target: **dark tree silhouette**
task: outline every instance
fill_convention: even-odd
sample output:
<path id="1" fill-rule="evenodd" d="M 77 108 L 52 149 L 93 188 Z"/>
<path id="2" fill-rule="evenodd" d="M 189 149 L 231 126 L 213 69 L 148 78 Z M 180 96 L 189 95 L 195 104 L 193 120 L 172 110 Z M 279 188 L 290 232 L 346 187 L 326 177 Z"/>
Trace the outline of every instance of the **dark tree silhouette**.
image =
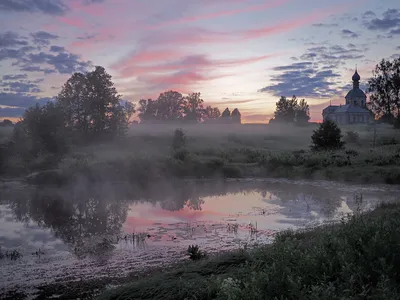
<path id="1" fill-rule="evenodd" d="M 282 96 L 276 104 L 276 109 L 274 113 L 274 120 L 280 122 L 290 123 L 294 122 L 296 114 L 297 100 L 298 99 L 294 96 L 293 95 L 292 99 L 288 99 L 284 96 Z"/>
<path id="2" fill-rule="evenodd" d="M 222 123 L 230 123 L 231 121 L 231 113 L 229 109 L 230 108 L 226 108 L 222 113 L 220 119 Z"/>
<path id="3" fill-rule="evenodd" d="M 12 140 L 14 144 L 14 154 L 20 154 L 23 156 L 36 157 L 40 154 L 46 153 L 57 154 L 62 154 L 66 152 L 68 143 L 67 138 L 65 135 L 64 116 L 61 108 L 54 103 L 48 102 L 46 105 L 42 106 L 37 105 L 26 110 L 21 121 L 17 123 L 13 131 Z"/>
<path id="4" fill-rule="evenodd" d="M 111 75 L 108 74 L 103 67 L 97 66 L 94 71 L 85 74 L 79 73 L 74 73 L 68 81 L 64 85 L 56 100 L 57 105 L 63 110 L 66 127 L 72 132 L 76 132 L 82 134 L 84 138 L 101 136 L 105 134 L 113 134 L 111 135 L 122 134 L 127 128 L 131 117 L 135 111 L 134 105 L 127 101 L 124 107 L 121 103 L 121 95 L 119 95 L 111 79 Z"/>
<path id="5" fill-rule="evenodd" d="M 303 125 L 308 123 L 310 119 L 310 117 L 309 106 L 305 100 L 306 99 L 302 99 L 298 104 L 295 111 L 295 120 L 294 120 L 297 125 Z"/>
<path id="6" fill-rule="evenodd" d="M 400 111 L 400 58 L 396 58 L 391 61 L 383 59 L 374 69 L 373 76 L 369 81 L 367 90 L 370 100 L 368 104 L 369 108 L 377 115 L 380 117 L 383 122 L 393 123 L 394 119 L 399 115 Z"/>
<path id="7" fill-rule="evenodd" d="M 206 113 L 204 107 L 203 109 L 203 104 L 204 102 L 202 98 L 201 100 L 201 94 L 199 93 L 192 93 L 185 97 L 185 98 L 184 108 L 183 109 L 185 117 L 184 116 L 185 121 L 198 123 L 202 121 Z"/>
<path id="8" fill-rule="evenodd" d="M 156 121 L 157 119 L 157 100 L 147 99 L 149 100 L 141 99 L 139 102 L 138 112 L 139 112 L 138 116 L 142 124 L 143 123 L 151 123 Z"/>
<path id="9" fill-rule="evenodd" d="M 4 119 L 1 123 L 0 121 L 0 127 L 10 127 L 14 126 L 13 122 L 12 121 L 8 119 Z"/>
<path id="10" fill-rule="evenodd" d="M 276 104 L 276 109 L 274 113 L 274 118 L 272 121 L 288 123 L 294 123 L 300 125 L 307 124 L 310 118 L 309 115 L 309 107 L 305 99 L 298 101 L 297 97 L 294 95 L 290 100 L 283 95 Z"/>
<path id="11" fill-rule="evenodd" d="M 327 120 L 320 124 L 318 129 L 314 131 L 313 135 L 311 137 L 312 142 L 311 149 L 315 151 L 332 150 L 343 149 L 344 143 L 342 140 L 342 136 L 341 131 L 334 121 L 330 120 Z"/>
<path id="12" fill-rule="evenodd" d="M 150 100 L 152 99 L 145 100 L 143 99 L 139 101 L 139 107 L 138 109 L 139 113 L 139 117 L 142 123 L 155 123 L 153 122 L 162 123 L 169 122 L 184 121 L 186 104 L 185 98 L 179 92 L 171 90 L 160 94 L 156 100 Z M 197 94 L 191 98 L 194 106 L 197 100 Z M 195 108 L 194 112 L 198 111 Z"/>
<path id="13" fill-rule="evenodd" d="M 241 115 L 238 109 L 236 108 L 232 111 L 231 116 L 232 123 L 239 124 L 241 124 Z"/>
<path id="14" fill-rule="evenodd" d="M 221 115 L 220 110 L 216 107 L 207 106 L 205 110 L 205 118 L 210 119 L 218 119 Z"/>

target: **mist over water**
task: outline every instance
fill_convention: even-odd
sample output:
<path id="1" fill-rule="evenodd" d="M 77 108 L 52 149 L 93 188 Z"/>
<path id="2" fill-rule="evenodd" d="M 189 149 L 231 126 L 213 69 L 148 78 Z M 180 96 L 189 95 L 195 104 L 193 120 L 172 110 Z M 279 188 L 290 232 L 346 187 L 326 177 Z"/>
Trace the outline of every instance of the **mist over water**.
<path id="1" fill-rule="evenodd" d="M 105 276 L 123 276 L 133 271 L 140 271 L 178 261 L 186 258 L 185 251 L 189 245 L 196 244 L 203 250 L 212 252 L 271 242 L 276 232 L 286 229 L 317 225 L 340 217 L 357 209 L 368 209 L 383 201 L 392 201 L 398 194 L 399 188 L 392 186 L 355 186 L 321 181 L 317 182 L 278 180 L 230 180 L 224 181 L 165 181 L 143 188 L 124 183 L 106 184 L 81 184 L 62 188 L 36 187 L 17 183 L 12 187 L 2 189 L 0 196 L 0 244 L 2 252 L 16 250 L 24 256 L 16 261 L 1 259 L 0 287 L 7 290 L 12 287 L 25 285 L 34 286 L 68 278 L 88 279 Z M 362 204 L 354 200 L 362 194 Z"/>
<path id="2" fill-rule="evenodd" d="M 18 288 L 24 289 L 66 279 L 88 279 L 125 276 L 131 272 L 144 271 L 188 258 L 185 252 L 189 245 L 196 244 L 203 250 L 211 253 L 271 242 L 277 231 L 315 225 L 339 218 L 358 209 L 368 209 L 383 201 L 392 201 L 398 193 L 398 188 L 391 186 L 353 186 L 321 181 L 317 182 L 278 180 L 230 180 L 224 181 L 164 181 L 144 188 L 125 183 L 105 184 L 81 184 L 60 188 L 39 187 L 17 184 L 12 187 L 2 189 L 0 201 L 0 244 L 2 252 L 16 250 L 23 255 L 19 260 L 1 259 L 0 286 L 3 291 Z M 362 203 L 355 201 L 357 195 L 362 195 Z"/>

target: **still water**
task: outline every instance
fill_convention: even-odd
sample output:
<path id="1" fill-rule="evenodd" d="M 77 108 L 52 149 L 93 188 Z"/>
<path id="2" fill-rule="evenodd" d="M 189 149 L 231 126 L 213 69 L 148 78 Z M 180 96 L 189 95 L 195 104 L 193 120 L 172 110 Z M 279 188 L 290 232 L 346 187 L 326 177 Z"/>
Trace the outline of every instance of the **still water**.
<path id="1" fill-rule="evenodd" d="M 271 242 L 278 231 L 307 226 L 313 226 L 338 219 L 359 209 L 364 210 L 372 208 L 381 201 L 394 201 L 399 193 L 399 187 L 389 186 L 358 186 L 319 181 L 256 180 L 218 182 L 210 181 L 199 182 L 183 181 L 162 183 L 146 188 L 134 187 L 125 183 L 95 185 L 82 183 L 76 186 L 60 189 L 29 186 L 18 183 L 1 188 L 0 196 L 0 293 L 13 289 L 24 290 L 49 283 L 68 280 L 84 280 L 103 277 L 117 277 L 165 265 L 187 258 L 185 252 L 189 245 L 196 244 L 203 250 L 210 252 L 233 249 Z M 16 250 L 23 256 L 15 260 L 8 259 L 4 254 Z"/>

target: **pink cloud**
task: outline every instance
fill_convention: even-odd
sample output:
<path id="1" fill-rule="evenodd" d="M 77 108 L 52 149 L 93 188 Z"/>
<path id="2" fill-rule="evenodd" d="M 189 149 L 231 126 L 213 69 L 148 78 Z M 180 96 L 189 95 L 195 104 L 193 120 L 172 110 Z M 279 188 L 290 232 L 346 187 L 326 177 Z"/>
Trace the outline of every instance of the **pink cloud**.
<path id="1" fill-rule="evenodd" d="M 123 77 L 130 77 L 153 72 L 157 73 L 162 72 L 181 70 L 195 70 L 199 71 L 220 69 L 225 67 L 245 65 L 265 60 L 282 54 L 272 54 L 241 59 L 219 60 L 213 60 L 204 55 L 189 55 L 183 58 L 181 53 L 172 51 L 163 53 L 161 52 L 155 51 L 153 52 L 144 52 L 143 54 L 139 53 L 130 58 L 126 59 L 125 61 L 121 61 L 114 65 L 114 69 L 119 70 L 119 74 Z M 167 58 L 171 60 L 171 63 L 167 63 L 163 60 L 164 63 L 160 63 L 162 58 L 166 59 Z M 154 65 L 147 65 L 143 66 L 142 63 L 152 63 L 150 62 L 157 63 Z M 174 58 L 181 58 L 180 61 Z"/>
<path id="2" fill-rule="evenodd" d="M 279 24 L 273 26 L 269 26 L 260 28 L 252 29 L 244 31 L 240 34 L 242 38 L 249 39 L 259 38 L 269 36 L 275 34 L 289 31 L 314 22 L 320 19 L 322 19 L 336 12 L 346 9 L 342 6 L 338 7 L 336 6 L 325 10 L 320 10 L 312 13 L 301 18 L 299 18 L 289 22 L 283 22 Z"/>
<path id="3" fill-rule="evenodd" d="M 82 29 L 89 29 L 90 27 L 90 25 L 86 23 L 86 22 L 83 18 L 79 17 L 70 17 L 64 16 L 66 17 L 59 17 L 58 19 L 61 23 L 74 27 Z"/>
<path id="4" fill-rule="evenodd" d="M 111 68 L 116 69 L 121 69 L 130 67 L 134 66 L 138 64 L 142 64 L 159 62 L 161 61 L 165 63 L 166 61 L 178 59 L 183 56 L 182 52 L 175 50 L 154 50 L 150 49 L 145 51 L 141 51 L 131 54 L 127 57 L 123 58 L 116 63 L 111 66 Z"/>
<path id="5" fill-rule="evenodd" d="M 193 92 L 192 85 L 200 83 L 210 81 L 221 78 L 234 75 L 232 74 L 217 75 L 213 76 L 202 74 L 198 72 L 192 71 L 182 71 L 171 74 L 165 75 L 150 75 L 138 77 L 138 80 L 146 82 L 150 89 L 157 90 L 161 92 L 167 90 L 178 90 L 182 93 L 187 94 Z"/>
<path id="6" fill-rule="evenodd" d="M 278 0 L 273 2 L 259 5 L 254 5 L 239 9 L 227 10 L 206 14 L 188 17 L 183 18 L 169 21 L 154 25 L 146 28 L 147 30 L 151 30 L 161 28 L 166 26 L 178 24 L 187 23 L 203 20 L 216 18 L 221 17 L 234 15 L 242 13 L 258 11 L 262 11 L 267 9 L 272 8 L 286 4 L 290 0 Z M 239 2 L 244 2 L 242 1 L 236 1 Z"/>

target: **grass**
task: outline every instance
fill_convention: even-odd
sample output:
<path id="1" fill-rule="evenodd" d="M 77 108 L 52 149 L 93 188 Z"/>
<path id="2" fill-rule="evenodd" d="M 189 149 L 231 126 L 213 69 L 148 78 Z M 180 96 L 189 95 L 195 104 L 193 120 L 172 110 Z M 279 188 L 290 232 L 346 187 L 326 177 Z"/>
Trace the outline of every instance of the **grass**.
<path id="1" fill-rule="evenodd" d="M 26 166 L 22 161 L 14 160 L 11 164 L 11 169 L 18 171 L 30 170 L 30 172 L 57 169 L 39 177 L 32 177 L 37 183 L 46 183 L 50 177 L 52 182 L 59 183 L 82 175 L 93 180 L 128 180 L 145 184 L 150 181 L 166 178 L 211 178 L 276 177 L 336 180 L 363 183 L 387 183 L 396 184 L 400 183 L 400 131 L 384 125 L 376 125 L 376 131 L 370 126 L 346 126 L 341 129 L 347 141 L 345 150 L 330 152 L 313 152 L 309 151 L 312 132 L 318 127 L 315 123 L 302 127 L 287 125 L 255 125 L 217 126 L 201 125 L 184 127 L 185 137 L 185 147 L 174 147 L 173 142 L 175 126 L 155 125 L 137 125 L 132 127 L 126 139 L 105 143 L 72 148 L 70 153 L 60 161 L 49 155 L 43 155 Z"/>
<path id="2" fill-rule="evenodd" d="M 183 265 L 140 279 L 111 291 L 107 291 L 97 299 L 101 300 L 154 299 L 198 299 L 253 299 L 308 299 L 400 299 L 400 293 L 400 204 L 382 204 L 375 210 L 365 214 L 355 215 L 340 223 L 327 225 L 310 230 L 294 232 L 286 232 L 279 234 L 273 244 L 259 247 L 248 251 L 241 250 L 227 253 Z"/>

